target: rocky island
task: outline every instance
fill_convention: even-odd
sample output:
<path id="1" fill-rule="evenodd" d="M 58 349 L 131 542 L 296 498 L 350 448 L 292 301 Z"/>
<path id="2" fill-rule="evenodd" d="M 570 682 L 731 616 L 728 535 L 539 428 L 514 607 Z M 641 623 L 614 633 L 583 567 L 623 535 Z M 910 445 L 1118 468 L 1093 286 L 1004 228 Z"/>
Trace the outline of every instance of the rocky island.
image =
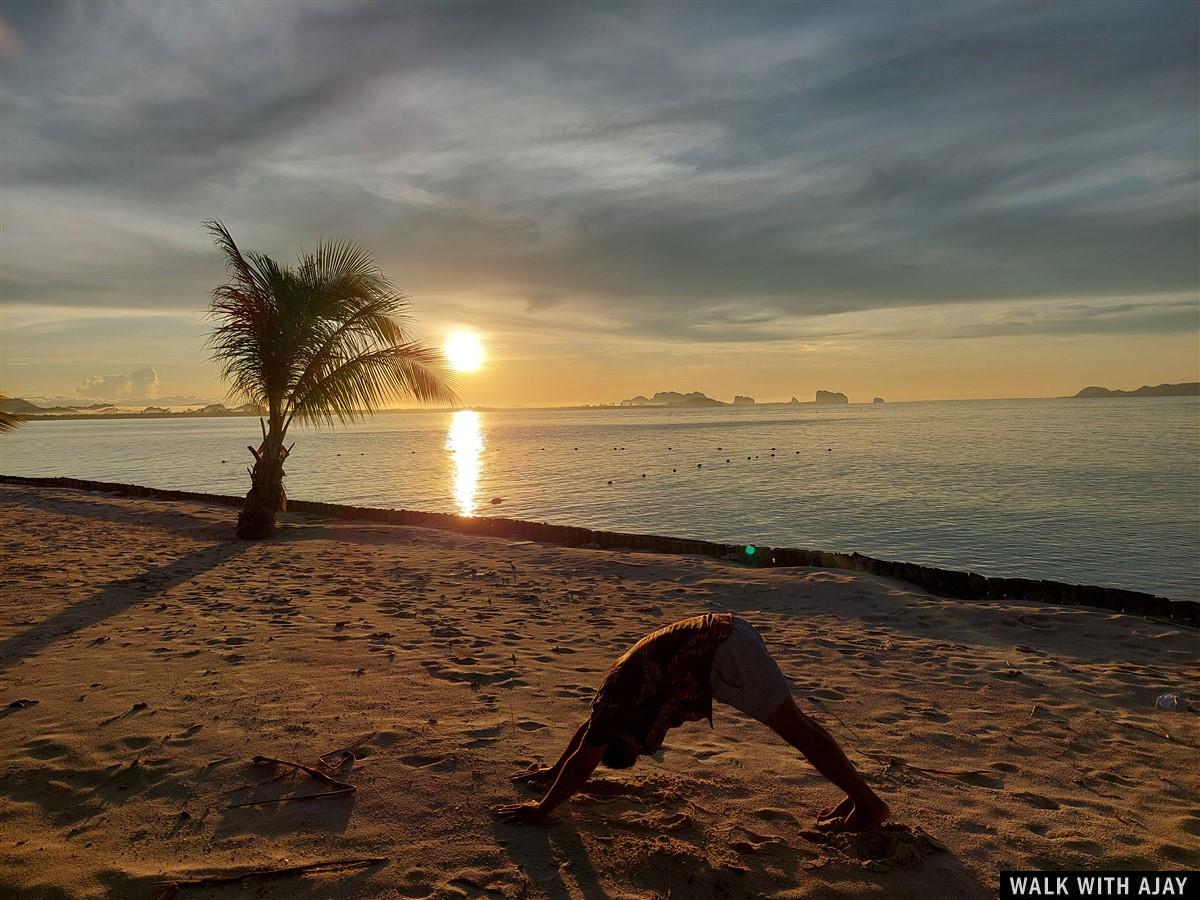
<path id="1" fill-rule="evenodd" d="M 815 401 L 818 404 L 848 404 L 848 397 L 844 393 L 838 392 L 832 392 L 821 390 L 817 390 Z"/>
<path id="2" fill-rule="evenodd" d="M 724 406 L 728 404 L 712 398 L 698 391 L 685 394 L 673 391 L 661 391 L 656 393 L 650 398 L 640 395 L 630 399 L 621 401 L 619 405 L 623 407 L 642 407 L 646 406 L 671 407 Z"/>

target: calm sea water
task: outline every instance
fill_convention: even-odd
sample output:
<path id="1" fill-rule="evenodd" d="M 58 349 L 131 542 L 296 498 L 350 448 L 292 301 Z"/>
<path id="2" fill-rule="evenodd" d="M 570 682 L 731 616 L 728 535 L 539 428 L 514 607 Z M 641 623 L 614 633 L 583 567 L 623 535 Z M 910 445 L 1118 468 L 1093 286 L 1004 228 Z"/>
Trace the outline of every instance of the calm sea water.
<path id="1" fill-rule="evenodd" d="M 391 413 L 350 428 L 331 431 L 294 430 L 287 490 L 295 498 L 536 520 L 598 528 L 861 553 L 994 575 L 1032 577 L 1117 586 L 1188 599 L 1200 598 L 1200 401 L 1196 398 L 939 402 L 837 407 Z M 22 475 L 61 475 L 221 493 L 245 493 L 249 444 L 258 440 L 256 419 L 210 419 L 33 422 L 0 441 L 0 472 Z"/>

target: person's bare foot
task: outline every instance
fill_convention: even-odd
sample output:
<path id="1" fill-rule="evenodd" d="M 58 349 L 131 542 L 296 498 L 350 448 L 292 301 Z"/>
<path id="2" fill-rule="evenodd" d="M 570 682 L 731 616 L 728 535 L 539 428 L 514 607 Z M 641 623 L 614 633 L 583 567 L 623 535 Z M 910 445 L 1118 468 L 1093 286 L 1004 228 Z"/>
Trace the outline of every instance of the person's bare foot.
<path id="1" fill-rule="evenodd" d="M 875 794 L 856 802 L 848 798 L 836 807 L 821 814 L 818 819 L 818 828 L 827 831 L 865 831 L 878 827 L 890 817 L 890 807 Z"/>
<path id="2" fill-rule="evenodd" d="M 846 829 L 854 831 L 863 831 L 875 828 L 883 824 L 890 816 L 890 806 L 876 795 L 866 802 L 856 802 L 853 810 L 846 819 Z"/>
<path id="3" fill-rule="evenodd" d="M 818 813 L 816 821 L 820 824 L 826 822 L 837 819 L 843 819 L 851 813 L 854 807 L 854 802 L 848 795 L 841 803 Z"/>

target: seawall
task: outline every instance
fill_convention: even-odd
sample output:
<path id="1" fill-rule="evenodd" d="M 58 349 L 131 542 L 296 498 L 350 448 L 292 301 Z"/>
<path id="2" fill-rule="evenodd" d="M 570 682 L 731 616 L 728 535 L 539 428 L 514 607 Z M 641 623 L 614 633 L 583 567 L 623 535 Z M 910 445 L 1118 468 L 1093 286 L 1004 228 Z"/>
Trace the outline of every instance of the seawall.
<path id="1" fill-rule="evenodd" d="M 1029 600 L 1062 605 L 1079 605 L 1160 618 L 1200 628 L 1200 603 L 1190 600 L 1178 600 L 1130 590 L 1035 579 L 994 577 L 854 554 L 795 548 L 755 546 L 752 554 L 742 545 L 642 534 L 607 531 L 497 517 L 464 517 L 451 514 L 347 505 L 288 499 L 289 511 L 332 517 L 439 529 L 474 535 L 523 539 L 574 546 L 702 556 L 734 560 L 746 565 L 766 567 L 794 566 L 836 568 L 902 580 L 940 595 L 966 600 Z M 241 507 L 242 497 L 67 478 L 40 478 L 0 475 L 0 483 L 75 489 L 170 501 L 182 500 Z"/>

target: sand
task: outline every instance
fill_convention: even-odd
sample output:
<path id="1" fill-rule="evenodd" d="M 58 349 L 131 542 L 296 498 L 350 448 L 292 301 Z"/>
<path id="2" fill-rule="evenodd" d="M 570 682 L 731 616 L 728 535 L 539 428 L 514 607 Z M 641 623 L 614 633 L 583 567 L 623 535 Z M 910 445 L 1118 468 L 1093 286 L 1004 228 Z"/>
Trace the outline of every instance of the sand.
<path id="1" fill-rule="evenodd" d="M 713 560 L 579 549 L 292 515 L 269 543 L 236 543 L 229 508 L 0 484 L 4 594 L 0 607 L 0 896 L 158 897 L 166 883 L 233 871 L 369 856 L 387 861 L 352 869 L 179 890 L 182 897 L 984 897 L 994 895 L 1000 868 L 1200 868 L 1200 715 L 1154 711 L 1154 697 L 1169 690 L 1200 696 L 1200 631 L 1105 611 L 1014 602 L 967 602 L 938 598 L 899 582 L 826 569 L 750 569 Z M 671 732 L 662 755 L 623 772 L 599 771 L 584 793 L 545 828 L 509 826 L 488 814 L 493 805 L 534 796 L 506 777 L 536 760 L 552 761 L 579 722 L 609 661 L 645 632 L 683 616 L 727 608 L 755 622 L 793 683 L 798 702 L 829 727 L 894 811 L 894 827 L 858 837 L 814 832 L 812 817 L 838 794 L 768 730 L 732 709 L 717 706 L 715 730 L 697 722 Z M 357 791 L 303 802 L 271 802 L 273 798 L 334 790 L 328 783 L 281 773 L 250 761 L 259 754 L 316 766 L 322 754 L 352 745 L 351 751 L 326 757 L 335 780 Z"/>

